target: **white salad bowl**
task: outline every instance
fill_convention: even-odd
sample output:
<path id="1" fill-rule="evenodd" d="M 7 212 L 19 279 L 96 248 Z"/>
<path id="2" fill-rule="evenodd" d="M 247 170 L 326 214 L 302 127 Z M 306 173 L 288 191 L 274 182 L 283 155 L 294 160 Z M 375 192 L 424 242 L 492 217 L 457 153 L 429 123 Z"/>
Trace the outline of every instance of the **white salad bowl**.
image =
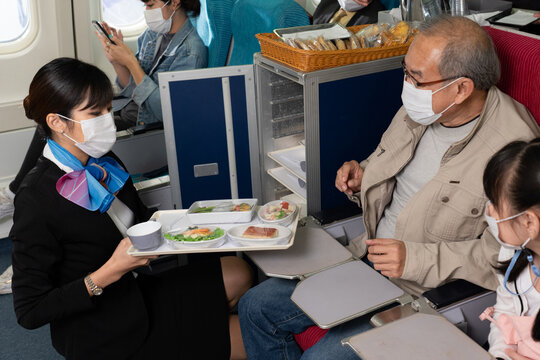
<path id="1" fill-rule="evenodd" d="M 172 240 L 165 238 L 165 239 L 170 246 L 177 249 L 183 249 L 196 247 L 199 248 L 208 248 L 217 247 L 221 246 L 224 242 L 226 238 L 226 232 L 223 228 L 224 234 L 217 238 L 208 240 L 196 241 Z M 207 228 L 211 230 L 211 231 L 215 231 L 218 227 L 214 226 L 201 226 L 198 228 Z M 172 233 L 174 235 L 182 233 L 189 230 L 189 227 L 180 231 L 176 231 Z"/>
<path id="2" fill-rule="evenodd" d="M 261 207 L 258 211 L 258 217 L 263 223 L 275 225 L 287 226 L 292 222 L 295 217 L 298 210 L 297 206 L 294 202 L 282 200 L 276 200 L 268 203 Z M 273 206 L 279 206 L 283 202 L 289 203 L 289 208 L 293 211 L 286 216 L 280 219 L 271 220 L 267 218 L 268 210 Z"/>

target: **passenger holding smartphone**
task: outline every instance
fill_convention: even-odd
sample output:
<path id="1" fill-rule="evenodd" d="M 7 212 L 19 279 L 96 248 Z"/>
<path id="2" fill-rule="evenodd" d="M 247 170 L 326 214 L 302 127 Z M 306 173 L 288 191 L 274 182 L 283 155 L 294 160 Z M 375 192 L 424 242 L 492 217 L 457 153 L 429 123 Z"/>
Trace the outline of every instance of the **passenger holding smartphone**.
<path id="1" fill-rule="evenodd" d="M 146 7 L 145 16 L 148 27 L 138 39 L 138 50 L 135 55 L 123 40 L 123 36 L 121 31 L 111 27 L 106 22 L 100 23 L 109 35 L 108 39 L 96 30 L 107 58 L 113 66 L 117 75 L 117 83 L 122 90 L 118 96 L 126 98 L 126 102 L 119 108 L 115 108 L 115 122 L 119 130 L 127 128 L 161 122 L 162 118 L 160 95 L 158 87 L 158 72 L 173 71 L 207 67 L 207 49 L 198 35 L 196 30 L 188 19 L 187 14 L 197 16 L 200 11 L 200 0 L 142 0 Z"/>

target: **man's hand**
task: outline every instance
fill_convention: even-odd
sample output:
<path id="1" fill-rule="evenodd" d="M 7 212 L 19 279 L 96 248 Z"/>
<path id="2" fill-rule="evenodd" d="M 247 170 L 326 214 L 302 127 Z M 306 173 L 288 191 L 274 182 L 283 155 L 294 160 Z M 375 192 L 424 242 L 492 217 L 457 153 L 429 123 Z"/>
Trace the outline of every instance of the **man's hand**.
<path id="1" fill-rule="evenodd" d="M 363 170 L 357 161 L 353 160 L 352 161 L 346 162 L 341 167 L 337 172 L 335 183 L 336 188 L 340 191 L 345 193 L 351 195 L 356 192 L 360 191 L 361 183 L 363 175 Z"/>
<path id="2" fill-rule="evenodd" d="M 406 257 L 406 247 L 402 241 L 393 239 L 369 239 L 365 241 L 368 246 L 368 258 L 374 265 L 375 270 L 381 271 L 382 275 L 393 278 L 400 278 L 403 274 Z"/>
<path id="3" fill-rule="evenodd" d="M 519 354 L 514 350 L 511 348 L 506 348 L 504 351 L 506 355 L 510 357 L 513 360 L 534 360 L 530 358 Z"/>

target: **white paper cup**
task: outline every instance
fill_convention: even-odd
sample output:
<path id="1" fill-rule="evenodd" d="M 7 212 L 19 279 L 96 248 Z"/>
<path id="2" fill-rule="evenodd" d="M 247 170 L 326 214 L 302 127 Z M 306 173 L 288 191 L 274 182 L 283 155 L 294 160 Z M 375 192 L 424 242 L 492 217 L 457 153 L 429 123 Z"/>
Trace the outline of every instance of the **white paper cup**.
<path id="1" fill-rule="evenodd" d="M 161 245 L 162 239 L 161 227 L 161 223 L 154 221 L 149 221 L 140 223 L 131 227 L 127 230 L 127 234 L 131 241 L 133 245 L 136 249 L 144 251 L 153 250 L 157 248 Z"/>

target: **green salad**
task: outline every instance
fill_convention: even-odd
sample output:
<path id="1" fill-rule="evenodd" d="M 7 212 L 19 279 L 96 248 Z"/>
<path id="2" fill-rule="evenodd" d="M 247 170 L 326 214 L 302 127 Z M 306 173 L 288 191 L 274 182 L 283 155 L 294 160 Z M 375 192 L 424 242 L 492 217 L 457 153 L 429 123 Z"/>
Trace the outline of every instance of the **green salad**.
<path id="1" fill-rule="evenodd" d="M 224 235 L 225 231 L 221 228 L 217 228 L 213 231 L 208 228 L 191 227 L 187 229 L 187 230 L 177 234 L 167 233 L 164 234 L 164 237 L 169 240 L 175 241 L 192 242 L 198 242 L 212 240 L 220 237 Z"/>

